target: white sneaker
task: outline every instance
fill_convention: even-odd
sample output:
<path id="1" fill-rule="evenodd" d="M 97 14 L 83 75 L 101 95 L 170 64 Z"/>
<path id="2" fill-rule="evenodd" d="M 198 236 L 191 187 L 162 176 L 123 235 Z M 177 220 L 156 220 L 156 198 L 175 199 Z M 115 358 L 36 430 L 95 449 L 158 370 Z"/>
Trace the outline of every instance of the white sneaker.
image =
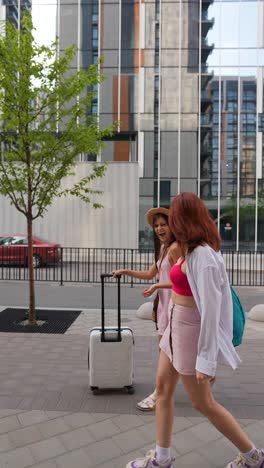
<path id="1" fill-rule="evenodd" d="M 244 455 L 240 453 L 236 458 L 236 459 L 229 463 L 226 468 L 252 468 L 250 467 L 259 468 L 264 468 L 264 450 L 262 449 L 256 449 L 252 456 L 252 460 L 249 460 L 243 456 Z"/>
<path id="2" fill-rule="evenodd" d="M 172 467 L 172 464 L 175 459 L 171 458 L 165 462 L 161 464 L 155 459 L 156 455 L 155 450 L 151 450 L 147 453 L 146 457 L 136 459 L 130 462 L 126 465 L 126 468 L 168 468 Z"/>

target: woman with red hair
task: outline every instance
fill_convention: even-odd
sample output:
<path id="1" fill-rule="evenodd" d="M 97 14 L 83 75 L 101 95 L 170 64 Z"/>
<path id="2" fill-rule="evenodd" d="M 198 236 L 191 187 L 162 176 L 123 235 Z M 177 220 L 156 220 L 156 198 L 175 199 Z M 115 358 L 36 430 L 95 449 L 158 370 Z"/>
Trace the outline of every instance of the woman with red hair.
<path id="1" fill-rule="evenodd" d="M 181 257 L 172 268 L 170 274 L 172 285 L 172 306 L 170 312 L 170 322 L 160 342 L 161 349 L 157 374 L 156 432 L 157 436 L 156 449 L 149 452 L 146 457 L 128 463 L 127 468 L 170 468 L 173 462 L 170 451 L 171 438 L 174 416 L 174 394 L 177 382 L 181 379 L 194 408 L 200 412 L 227 438 L 237 447 L 240 452 L 236 459 L 228 464 L 226 468 L 264 468 L 264 450 L 256 448 L 248 438 L 232 415 L 214 399 L 211 388 L 214 381 L 218 362 L 229 365 L 234 369 L 241 363 L 232 343 L 233 335 L 233 308 L 229 282 L 220 250 L 221 241 L 217 228 L 205 205 L 198 196 L 193 193 L 185 192 L 175 197 L 171 203 L 169 218 L 170 228 L 177 241 Z"/>

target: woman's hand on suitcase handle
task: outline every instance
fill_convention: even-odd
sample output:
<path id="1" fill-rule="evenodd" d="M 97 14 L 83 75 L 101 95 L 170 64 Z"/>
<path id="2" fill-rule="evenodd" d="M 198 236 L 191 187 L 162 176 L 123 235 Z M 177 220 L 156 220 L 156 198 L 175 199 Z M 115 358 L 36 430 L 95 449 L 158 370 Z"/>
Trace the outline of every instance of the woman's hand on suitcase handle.
<path id="1" fill-rule="evenodd" d="M 121 276 L 122 275 L 127 273 L 127 270 L 123 269 L 119 269 L 121 270 L 113 270 L 112 273 L 113 277 Z"/>

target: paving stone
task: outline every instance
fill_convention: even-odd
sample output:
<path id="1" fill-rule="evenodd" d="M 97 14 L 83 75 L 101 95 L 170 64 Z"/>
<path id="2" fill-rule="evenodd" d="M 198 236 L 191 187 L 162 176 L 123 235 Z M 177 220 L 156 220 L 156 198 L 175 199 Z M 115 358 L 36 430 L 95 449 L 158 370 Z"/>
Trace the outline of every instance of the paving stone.
<path id="1" fill-rule="evenodd" d="M 45 411 L 46 415 L 48 416 L 49 420 L 60 417 L 64 417 L 62 416 L 68 415 L 68 412 L 52 411 Z"/>
<path id="2" fill-rule="evenodd" d="M 37 427 L 40 432 L 43 436 L 43 437 L 48 438 L 52 437 L 55 435 L 64 433 L 70 430 L 69 424 L 68 426 L 62 416 L 61 418 L 46 421 L 37 425 Z"/>
<path id="3" fill-rule="evenodd" d="M 69 414 L 63 417 L 67 425 L 68 425 L 72 428 L 77 428 L 81 427 L 86 426 L 94 422 L 93 416 L 91 414 L 85 413 L 72 413 L 74 414 Z"/>
<path id="4" fill-rule="evenodd" d="M 231 442 L 224 438 L 220 438 L 219 440 L 213 441 L 208 444 L 203 445 L 203 447 L 199 447 L 196 451 L 198 453 L 207 460 L 214 465 L 220 466 L 224 467 L 230 461 L 235 458 L 238 452 Z"/>
<path id="5" fill-rule="evenodd" d="M 22 426 L 27 426 L 31 425 L 44 421 L 48 420 L 48 417 L 44 411 L 36 410 L 32 410 L 34 411 L 25 412 L 18 415 L 17 418 L 18 418 L 21 425 Z"/>
<path id="6" fill-rule="evenodd" d="M 25 428 L 10 432 L 9 433 L 8 435 L 13 447 L 20 447 L 28 445 L 38 441 L 42 440 L 42 435 L 37 426 L 33 425 Z"/>
<path id="7" fill-rule="evenodd" d="M 82 449 L 78 449 L 67 453 L 56 458 L 56 468 L 88 468 L 94 466 L 89 458 L 88 454 Z"/>
<path id="8" fill-rule="evenodd" d="M 260 422 L 255 422 L 250 424 L 245 427 L 245 431 L 250 439 L 253 441 L 254 441 L 255 445 L 262 447 L 264 446 L 264 423 Z"/>
<path id="9" fill-rule="evenodd" d="M 10 468 L 24 468 L 29 466 L 33 464 L 35 461 L 28 447 L 22 447 L 24 448 L 20 448 L 6 452 L 1 454 L 1 468 L 3 467 Z"/>
<path id="10" fill-rule="evenodd" d="M 150 423 L 139 427 L 138 430 L 139 433 L 142 437 L 142 442 L 148 443 L 152 442 L 154 443 L 156 439 L 156 425 L 152 423 Z"/>
<path id="11" fill-rule="evenodd" d="M 194 434 L 191 432 L 191 428 L 186 430 L 182 431 L 172 435 L 172 446 L 175 447 L 176 451 L 180 454 L 185 454 L 194 450 L 202 445 L 202 441 Z"/>
<path id="12" fill-rule="evenodd" d="M 44 462 L 43 462 L 36 464 L 30 466 L 30 468 L 58 468 L 58 464 L 57 466 L 56 461 L 46 461 Z M 77 468 L 76 466 L 75 468 Z"/>
<path id="13" fill-rule="evenodd" d="M 118 415 L 115 413 L 93 413 L 92 417 L 94 422 L 99 422 L 109 418 L 113 418 Z"/>
<path id="14" fill-rule="evenodd" d="M 176 458 L 176 464 L 177 468 L 212 468 L 218 465 L 215 464 L 211 461 L 209 462 L 207 459 L 200 454 L 194 453 L 190 453 L 184 456 Z"/>
<path id="15" fill-rule="evenodd" d="M 91 462 L 91 466 L 100 466 L 100 464 L 104 462 L 108 462 L 113 459 L 121 455 L 122 451 L 112 438 L 91 444 L 84 449 L 87 454 L 89 459 Z"/>
<path id="16" fill-rule="evenodd" d="M 95 440 L 87 428 L 79 428 L 72 431 L 66 433 L 59 436 L 59 440 L 63 443 L 67 450 L 74 450 L 88 445 Z"/>
<path id="17" fill-rule="evenodd" d="M 100 468 L 125 468 L 128 462 L 137 458 L 141 458 L 142 456 L 142 452 L 138 450 L 134 450 L 136 451 L 131 452 L 116 458 L 110 461 L 100 465 Z"/>
<path id="18" fill-rule="evenodd" d="M 196 425 L 189 429 L 191 433 L 195 435 L 198 439 L 205 443 L 208 442 L 219 439 L 222 435 L 210 422 L 206 421 L 205 421 L 201 423 L 197 425 Z"/>
<path id="19" fill-rule="evenodd" d="M 11 441 L 8 435 L 6 434 L 4 434 L 0 436 L 0 453 L 3 452 L 11 450 L 15 447 L 14 446 Z"/>
<path id="20" fill-rule="evenodd" d="M 95 440 L 102 440 L 108 438 L 106 437 L 111 437 L 116 434 L 120 433 L 120 428 L 116 425 L 110 420 L 106 420 L 94 424 L 89 427 L 89 431 L 90 431 Z"/>
<path id="21" fill-rule="evenodd" d="M 142 436 L 137 429 L 132 429 L 121 434 L 114 436 L 113 435 L 113 439 L 118 446 L 120 447 L 124 454 L 125 453 L 131 452 L 134 450 L 139 449 L 143 444 L 144 446 L 147 441 L 142 440 Z"/>
<path id="22" fill-rule="evenodd" d="M 174 420 L 173 429 L 172 433 L 176 433 L 184 430 L 188 428 L 193 426 L 194 423 L 189 419 L 192 419 L 192 418 L 188 418 L 184 417 L 176 416 Z M 193 420 L 195 420 L 195 418 L 193 418 Z M 203 420 L 202 417 L 201 419 Z"/>
<path id="23" fill-rule="evenodd" d="M 14 416 L 9 416 L 0 419 L 0 434 L 6 433 L 10 431 L 15 430 L 21 427 L 19 419 L 20 415 L 17 416 L 13 415 Z"/>
<path id="24" fill-rule="evenodd" d="M 127 430 L 141 426 L 144 422 L 140 417 L 136 415 L 131 415 L 128 419 L 127 415 L 122 414 L 124 415 L 119 415 L 113 418 L 112 421 L 114 424 L 118 426 L 121 432 L 127 431 Z"/>
<path id="25" fill-rule="evenodd" d="M 65 453 L 66 449 L 57 437 L 52 437 L 54 438 L 47 439 L 28 446 L 34 458 L 34 462 L 40 462 L 57 456 L 63 453 Z"/>

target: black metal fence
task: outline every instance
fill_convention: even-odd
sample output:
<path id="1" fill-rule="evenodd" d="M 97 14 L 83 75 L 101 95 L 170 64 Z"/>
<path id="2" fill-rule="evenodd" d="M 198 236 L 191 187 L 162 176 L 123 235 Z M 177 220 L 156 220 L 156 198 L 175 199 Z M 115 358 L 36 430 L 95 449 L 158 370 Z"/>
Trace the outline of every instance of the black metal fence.
<path id="1" fill-rule="evenodd" d="M 120 249 L 70 248 L 64 247 L 60 249 L 60 254 L 55 260 L 51 261 L 47 264 L 43 262 L 35 264 L 34 272 L 36 281 L 57 282 L 61 285 L 67 282 L 74 283 L 99 283 L 101 273 L 110 273 L 114 270 L 119 269 L 147 270 L 154 261 L 154 253 L 150 250 Z M 240 251 L 224 251 L 223 254 L 228 274 L 232 285 L 237 286 L 264 286 L 264 252 Z M 24 281 L 28 280 L 28 268 L 26 262 L 18 262 L 16 258 L 9 258 L 4 260 L 0 258 L 0 280 L 19 280 Z M 127 276 L 122 276 L 122 282 L 131 285 L 149 283 L 143 280 L 134 279 Z"/>

